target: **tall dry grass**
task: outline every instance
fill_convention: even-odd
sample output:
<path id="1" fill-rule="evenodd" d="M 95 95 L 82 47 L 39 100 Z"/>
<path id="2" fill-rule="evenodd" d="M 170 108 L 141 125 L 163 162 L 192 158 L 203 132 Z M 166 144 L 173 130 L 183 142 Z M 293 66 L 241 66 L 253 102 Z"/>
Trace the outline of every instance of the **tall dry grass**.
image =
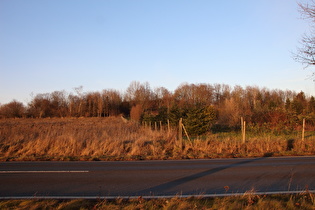
<path id="1" fill-rule="evenodd" d="M 4 119 L 0 120 L 0 160 L 4 161 L 7 160 L 128 160 L 151 159 L 171 159 L 194 158 L 241 157 L 273 156 L 290 155 L 311 155 L 315 154 L 315 137 L 309 135 L 302 143 L 298 135 L 293 136 L 275 135 L 254 135 L 247 137 L 247 143 L 242 145 L 240 134 L 236 133 L 214 134 L 210 134 L 202 138 L 198 138 L 191 141 L 185 140 L 181 148 L 177 138 L 176 130 L 170 132 L 157 130 L 156 131 L 145 128 L 134 122 L 123 122 L 121 118 L 113 117 L 107 118 L 83 118 L 29 119 Z"/>
<path id="2" fill-rule="evenodd" d="M 181 198 L 179 197 L 159 199 L 150 199 L 146 200 L 140 197 L 137 199 L 124 199 L 118 198 L 115 200 L 104 200 L 100 199 L 94 200 L 86 200 L 82 199 L 76 200 L 42 200 L 38 199 L 20 200 L 0 200 L 0 209 L 59 209 L 107 209 L 111 210 L 116 209 L 159 209 L 163 210 L 178 209 L 182 210 L 193 209 L 219 209 L 223 210 L 228 209 L 245 209 L 249 210 L 264 209 L 273 209 L 277 210 L 288 209 L 299 209 L 312 210 L 315 208 L 314 195 L 306 192 L 305 193 L 290 195 L 291 194 L 283 195 L 264 195 L 246 194 L 237 196 L 221 197 L 208 198 L 198 197 Z"/>

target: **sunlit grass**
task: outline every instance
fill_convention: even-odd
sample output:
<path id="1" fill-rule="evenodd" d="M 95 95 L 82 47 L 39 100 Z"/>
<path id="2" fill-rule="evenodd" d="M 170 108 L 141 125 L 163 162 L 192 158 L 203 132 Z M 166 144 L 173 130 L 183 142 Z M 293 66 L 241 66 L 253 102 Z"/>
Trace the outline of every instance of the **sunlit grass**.
<path id="1" fill-rule="evenodd" d="M 182 147 L 177 137 L 177 132 L 174 128 L 169 134 L 167 130 L 153 130 L 145 128 L 134 122 L 130 122 L 124 123 L 120 118 L 112 117 L 106 118 L 83 118 L 29 119 L 4 119 L 0 120 L 0 160 L 4 161 L 13 160 L 129 160 L 178 159 L 217 158 L 254 157 L 260 157 L 300 155 L 315 155 L 315 137 L 314 132 L 308 131 L 305 135 L 305 140 L 302 142 L 300 132 L 292 132 L 288 134 L 283 134 L 268 132 L 256 132 L 248 131 L 246 137 L 246 143 L 242 144 L 242 138 L 241 133 L 236 131 L 223 133 L 209 134 L 203 136 L 191 138 L 191 141 L 184 138 Z"/>
<path id="2" fill-rule="evenodd" d="M 305 192 L 306 193 L 287 195 L 257 195 L 249 193 L 240 196 L 218 197 L 209 198 L 197 197 L 183 198 L 177 197 L 165 199 L 148 199 L 146 200 L 140 197 L 137 199 L 124 199 L 118 198 L 114 200 L 83 200 L 85 199 L 77 200 L 40 200 L 36 199 L 28 200 L 4 200 L 0 201 L 0 209 L 83 209 L 159 209 L 226 209 L 314 209 L 315 207 L 314 199 L 315 195 Z"/>

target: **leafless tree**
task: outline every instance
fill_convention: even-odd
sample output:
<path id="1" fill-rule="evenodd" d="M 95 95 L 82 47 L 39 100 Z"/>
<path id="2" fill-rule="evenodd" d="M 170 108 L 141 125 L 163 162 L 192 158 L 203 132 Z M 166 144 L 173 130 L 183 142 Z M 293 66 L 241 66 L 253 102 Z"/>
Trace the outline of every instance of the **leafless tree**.
<path id="1" fill-rule="evenodd" d="M 103 110 L 104 116 L 116 116 L 120 114 L 120 110 L 119 110 L 122 103 L 122 97 L 119 91 L 112 89 L 106 89 L 102 91 L 102 95 L 101 95 L 103 102 Z"/>
<path id="2" fill-rule="evenodd" d="M 7 104 L 1 105 L 0 108 L 0 118 L 20 118 L 24 116 L 25 114 L 25 107 L 22 103 L 15 100 L 13 100 L 13 101 Z"/>
<path id="3" fill-rule="evenodd" d="M 301 46 L 297 48 L 297 52 L 293 54 L 293 58 L 298 62 L 299 62 L 304 65 L 305 65 L 305 68 L 315 65 L 315 35 L 314 37 L 315 31 L 315 1 L 311 0 L 310 3 L 304 3 L 306 4 L 299 3 L 299 9 L 302 16 L 302 17 L 310 22 L 310 25 L 311 29 L 309 34 L 305 33 L 302 37 L 300 42 Z"/>
<path id="4" fill-rule="evenodd" d="M 141 83 L 137 81 L 132 81 L 126 91 L 125 98 L 125 100 L 129 101 L 134 106 L 138 104 L 141 104 L 143 109 L 147 109 L 152 99 L 152 91 L 148 82 L 142 83 Z"/>

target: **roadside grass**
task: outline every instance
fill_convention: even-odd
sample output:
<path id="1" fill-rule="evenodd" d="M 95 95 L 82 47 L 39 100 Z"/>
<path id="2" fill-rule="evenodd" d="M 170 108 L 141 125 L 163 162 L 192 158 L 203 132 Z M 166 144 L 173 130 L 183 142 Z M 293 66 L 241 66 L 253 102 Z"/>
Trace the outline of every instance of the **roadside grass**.
<path id="1" fill-rule="evenodd" d="M 275 195 L 264 195 L 246 194 L 239 196 L 219 197 L 209 198 L 197 197 L 183 198 L 177 197 L 165 199 L 149 199 L 145 200 L 140 197 L 137 199 L 124 199 L 118 198 L 115 200 L 86 200 L 82 199 L 78 200 L 40 200 L 36 199 L 26 200 L 0 200 L 0 209 L 69 209 L 109 209 L 113 210 L 118 209 L 165 209 L 169 210 L 174 209 L 222 209 L 220 210 L 229 209 L 286 209 L 308 209 L 313 210 L 315 207 L 314 199 L 315 195 L 306 192 L 299 194 Z"/>
<path id="2" fill-rule="evenodd" d="M 184 138 L 182 145 L 177 138 L 177 131 L 174 129 L 169 132 L 166 130 L 151 130 L 133 122 L 123 122 L 119 117 L 109 117 L 105 118 L 65 118 L 43 119 L 0 119 L 0 161 L 9 161 L 20 160 L 24 161 L 47 160 L 73 161 L 80 160 L 86 161 L 109 160 L 130 160 L 185 159 L 218 158 L 256 157 L 289 156 L 315 155 L 315 131 L 306 131 L 304 141 L 301 140 L 301 133 L 296 131 L 288 134 L 283 134 L 268 132 L 247 132 L 245 145 L 242 142 L 242 137 L 240 132 L 233 132 L 210 134 L 200 137 L 195 137 L 190 141 Z"/>

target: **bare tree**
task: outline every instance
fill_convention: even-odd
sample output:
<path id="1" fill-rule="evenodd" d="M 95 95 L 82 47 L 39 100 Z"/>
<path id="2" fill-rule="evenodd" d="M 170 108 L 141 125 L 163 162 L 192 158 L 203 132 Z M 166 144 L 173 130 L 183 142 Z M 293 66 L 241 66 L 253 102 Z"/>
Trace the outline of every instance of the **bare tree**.
<path id="1" fill-rule="evenodd" d="M 103 90 L 101 95 L 103 102 L 103 110 L 104 116 L 116 116 L 120 114 L 120 106 L 122 103 L 122 97 L 119 91 L 112 89 L 106 89 L 104 90 Z"/>
<path id="2" fill-rule="evenodd" d="M 0 106 L 0 118 L 20 118 L 24 116 L 25 114 L 25 107 L 22 103 L 15 100 L 7 104 L 1 105 Z"/>
<path id="3" fill-rule="evenodd" d="M 211 105 L 213 100 L 214 90 L 213 92 L 214 88 L 211 85 L 207 84 L 194 84 L 182 83 L 175 91 L 174 96 L 176 100 L 181 104 L 179 105 L 193 106 L 197 106 L 195 105 L 202 106 Z"/>
<path id="4" fill-rule="evenodd" d="M 293 58 L 298 62 L 299 62 L 304 65 L 305 65 L 305 68 L 315 65 L 315 38 L 314 34 L 315 30 L 315 1 L 311 0 L 310 3 L 304 3 L 306 4 L 298 3 L 300 12 L 303 18 L 310 21 L 311 32 L 308 34 L 305 33 L 302 37 L 300 42 L 301 46 L 297 48 L 297 52 L 293 54 Z"/>
<path id="5" fill-rule="evenodd" d="M 143 109 L 147 109 L 152 99 L 152 91 L 148 82 L 142 83 L 141 85 L 141 83 L 137 81 L 132 81 L 126 91 L 125 97 L 125 101 L 126 100 L 130 102 L 135 106 L 135 105 L 140 104 L 142 105 Z"/>

